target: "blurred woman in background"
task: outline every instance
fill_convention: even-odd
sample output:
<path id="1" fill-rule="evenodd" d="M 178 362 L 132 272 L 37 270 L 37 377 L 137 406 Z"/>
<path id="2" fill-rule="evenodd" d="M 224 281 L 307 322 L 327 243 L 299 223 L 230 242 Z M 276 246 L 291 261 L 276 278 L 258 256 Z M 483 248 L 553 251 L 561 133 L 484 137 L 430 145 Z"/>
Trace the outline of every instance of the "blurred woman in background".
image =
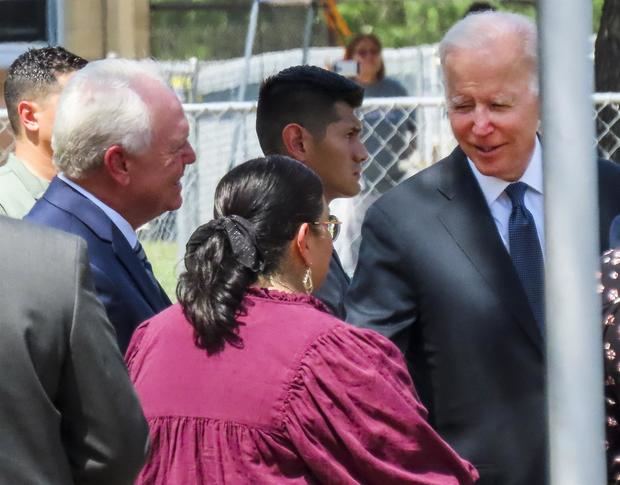
<path id="1" fill-rule="evenodd" d="M 382 56 L 382 46 L 381 42 L 377 36 L 373 34 L 358 34 L 350 40 L 346 47 L 344 58 L 346 60 L 355 60 L 358 64 L 358 75 L 353 79 L 365 88 L 365 98 L 378 97 L 389 97 L 408 96 L 407 90 L 396 80 L 386 76 L 384 62 Z"/>
<path id="2" fill-rule="evenodd" d="M 343 219 L 344 234 L 342 240 L 336 247 L 344 268 L 351 275 L 357 263 L 360 242 L 361 226 L 366 210 L 379 196 L 405 179 L 412 171 L 413 165 L 409 160 L 417 146 L 416 110 L 412 107 L 384 106 L 363 109 L 364 132 L 363 137 L 364 143 L 369 153 L 369 160 L 363 164 L 363 191 L 357 198 L 336 200 L 331 209 Z M 364 88 L 364 99 L 379 97 L 397 97 L 408 96 L 407 90 L 395 79 L 387 76 L 382 53 L 382 43 L 375 34 L 358 34 L 351 39 L 345 48 L 344 59 L 358 62 L 357 75 L 351 78 Z"/>
<path id="3" fill-rule="evenodd" d="M 446 444 L 426 422 L 426 412 L 416 396 L 399 350 L 380 334 L 354 328 L 333 317 L 310 293 L 325 277 L 339 223 L 328 215 L 319 178 L 301 163 L 280 155 L 248 161 L 225 175 L 216 189 L 215 219 L 197 229 L 188 242 L 183 273 L 176 288 L 179 303 L 138 327 L 127 352 L 128 367 L 150 425 L 152 446 L 149 460 L 137 483 L 173 484 L 393 483 L 470 484 L 478 473 Z"/>

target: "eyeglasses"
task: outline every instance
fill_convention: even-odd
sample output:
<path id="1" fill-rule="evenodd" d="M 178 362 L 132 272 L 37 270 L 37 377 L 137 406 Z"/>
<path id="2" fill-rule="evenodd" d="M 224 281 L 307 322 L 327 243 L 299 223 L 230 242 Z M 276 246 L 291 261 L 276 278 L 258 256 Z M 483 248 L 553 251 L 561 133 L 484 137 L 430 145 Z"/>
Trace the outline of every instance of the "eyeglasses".
<path id="1" fill-rule="evenodd" d="M 328 221 L 324 222 L 320 221 L 310 223 L 313 225 L 321 225 L 325 226 L 328 232 L 332 239 L 332 242 L 336 240 L 339 234 L 340 230 L 341 220 L 340 222 L 335 215 L 331 215 L 328 217 Z"/>

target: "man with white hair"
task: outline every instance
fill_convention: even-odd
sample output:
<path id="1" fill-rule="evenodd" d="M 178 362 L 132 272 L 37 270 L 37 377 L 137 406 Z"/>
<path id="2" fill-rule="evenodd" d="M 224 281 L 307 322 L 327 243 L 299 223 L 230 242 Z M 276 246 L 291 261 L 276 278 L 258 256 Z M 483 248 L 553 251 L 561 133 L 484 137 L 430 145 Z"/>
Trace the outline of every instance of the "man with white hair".
<path id="1" fill-rule="evenodd" d="M 421 398 L 428 408 L 430 421 L 454 449 L 478 468 L 481 476 L 480 484 L 533 485 L 546 483 L 546 446 L 543 283 L 544 253 L 543 175 L 540 142 L 537 132 L 539 124 L 536 31 L 534 24 L 523 16 L 495 11 L 469 15 L 453 26 L 439 45 L 449 118 L 458 146 L 449 156 L 392 189 L 369 208 L 362 230 L 362 241 L 358 266 L 346 299 L 347 320 L 393 338 L 404 352 Z M 612 216 L 620 210 L 620 169 L 607 161 L 599 161 L 601 242 L 605 245 Z"/>
<path id="2" fill-rule="evenodd" d="M 155 278 L 136 234 L 138 228 L 164 212 L 178 209 L 182 204 L 181 181 L 185 167 L 195 161 L 195 153 L 188 141 L 189 127 L 181 105 L 173 91 L 167 86 L 153 61 L 132 61 L 124 59 L 107 59 L 91 63 L 75 75 L 67 85 L 59 101 L 52 139 L 54 161 L 60 172 L 27 216 L 29 220 L 79 235 L 87 241 L 90 261 L 97 291 L 116 330 L 120 349 L 124 352 L 134 329 L 141 322 L 169 306 L 171 302 Z"/>

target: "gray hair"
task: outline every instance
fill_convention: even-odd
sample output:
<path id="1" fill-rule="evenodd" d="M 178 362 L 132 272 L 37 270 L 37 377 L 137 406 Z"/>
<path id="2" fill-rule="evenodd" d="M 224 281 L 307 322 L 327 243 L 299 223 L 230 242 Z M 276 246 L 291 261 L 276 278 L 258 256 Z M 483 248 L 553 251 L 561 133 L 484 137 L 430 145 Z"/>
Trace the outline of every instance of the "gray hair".
<path id="1" fill-rule="evenodd" d="M 58 169 L 70 177 L 79 179 L 85 173 L 102 165 L 105 152 L 111 145 L 119 144 L 129 153 L 138 154 L 144 151 L 151 142 L 151 117 L 149 108 L 139 93 L 140 83 L 147 79 L 167 85 L 156 62 L 151 60 L 105 59 L 90 63 L 84 68 L 76 73 L 63 90 L 58 104 L 52 136 L 53 160 Z"/>
<path id="2" fill-rule="evenodd" d="M 522 53 L 524 61 L 528 63 L 531 73 L 530 89 L 534 93 L 538 93 L 538 67 L 537 34 L 536 26 L 532 20 L 522 15 L 508 12 L 486 11 L 470 14 L 453 25 L 444 36 L 439 45 L 439 55 L 445 78 L 446 58 L 450 52 L 461 49 L 470 50 L 483 49 L 492 44 L 502 37 L 513 36 L 521 40 Z"/>

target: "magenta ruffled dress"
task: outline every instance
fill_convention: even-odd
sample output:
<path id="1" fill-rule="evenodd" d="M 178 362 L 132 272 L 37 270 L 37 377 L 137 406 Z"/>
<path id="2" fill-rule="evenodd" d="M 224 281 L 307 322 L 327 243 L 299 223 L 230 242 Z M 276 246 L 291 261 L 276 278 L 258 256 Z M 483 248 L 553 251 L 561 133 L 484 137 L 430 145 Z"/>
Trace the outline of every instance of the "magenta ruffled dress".
<path id="1" fill-rule="evenodd" d="M 246 300 L 248 314 L 240 319 L 241 349 L 227 345 L 222 352 L 211 356 L 194 345 L 193 330 L 186 320 L 179 305 L 175 305 L 142 324 L 136 331 L 127 352 L 127 364 L 150 426 L 151 446 L 149 458 L 136 483 L 154 485 L 230 484 L 471 484 L 479 477 L 476 470 L 453 451 L 426 422 L 427 412 L 418 399 L 399 350 L 389 341 L 375 332 L 357 329 L 331 316 L 319 301 L 309 296 L 250 288 Z"/>

